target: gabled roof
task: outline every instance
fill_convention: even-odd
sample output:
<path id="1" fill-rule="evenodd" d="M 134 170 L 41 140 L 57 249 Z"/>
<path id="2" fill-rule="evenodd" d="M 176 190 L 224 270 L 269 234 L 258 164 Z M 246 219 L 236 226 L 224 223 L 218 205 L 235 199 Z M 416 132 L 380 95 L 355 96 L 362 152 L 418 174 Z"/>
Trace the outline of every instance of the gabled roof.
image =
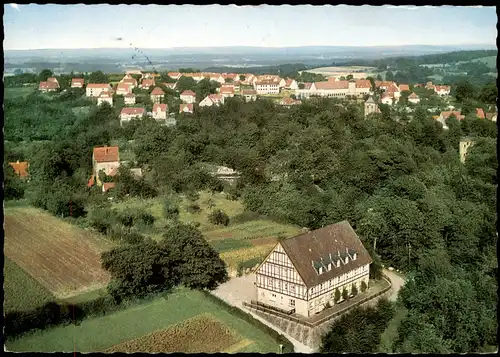
<path id="1" fill-rule="evenodd" d="M 124 95 L 124 97 L 131 98 L 135 98 L 136 95 L 133 93 L 128 93 Z"/>
<path id="2" fill-rule="evenodd" d="M 409 91 L 410 89 L 408 84 L 400 84 L 399 86 L 399 90 L 402 91 Z"/>
<path id="3" fill-rule="evenodd" d="M 9 164 L 14 170 L 17 175 L 21 177 L 26 177 L 30 174 L 28 173 L 29 163 L 26 161 L 20 162 L 18 161 L 16 162 L 9 162 Z"/>
<path id="4" fill-rule="evenodd" d="M 452 114 L 458 119 L 456 120 L 461 120 L 466 116 L 461 115 L 461 112 L 459 111 L 444 111 L 443 113 L 442 111 L 440 117 L 441 115 L 444 119 L 448 119 Z"/>
<path id="5" fill-rule="evenodd" d="M 96 162 L 115 162 L 119 161 L 119 148 L 118 146 L 114 146 L 108 147 L 109 146 L 106 146 L 102 147 L 95 147 L 93 150 L 93 157 Z"/>
<path id="6" fill-rule="evenodd" d="M 84 78 L 73 78 L 71 83 L 72 85 L 75 84 L 82 84 L 83 86 L 84 82 Z"/>
<path id="7" fill-rule="evenodd" d="M 196 95 L 193 91 L 189 90 L 186 90 L 184 91 L 179 95 L 184 96 L 196 96 Z"/>
<path id="8" fill-rule="evenodd" d="M 224 86 L 224 85 L 220 87 L 220 93 L 234 94 L 234 87 L 232 86 Z"/>
<path id="9" fill-rule="evenodd" d="M 482 108 L 476 108 L 476 115 L 478 118 L 483 119 L 485 118 L 485 114 Z"/>
<path id="10" fill-rule="evenodd" d="M 254 90 L 249 89 L 245 89 L 241 91 L 241 94 L 244 95 L 255 95 L 258 93 Z"/>
<path id="11" fill-rule="evenodd" d="M 180 104 L 179 111 L 179 113 L 181 113 L 185 110 L 183 109 L 188 109 L 188 111 L 193 112 L 193 104 Z"/>
<path id="12" fill-rule="evenodd" d="M 124 90 L 129 91 L 130 85 L 131 84 L 123 83 L 119 83 L 117 86 L 116 90 L 118 91 L 119 90 Z"/>
<path id="13" fill-rule="evenodd" d="M 57 78 L 53 77 L 49 77 L 47 80 L 47 82 L 49 82 L 58 83 L 58 82 Z"/>
<path id="14" fill-rule="evenodd" d="M 419 97 L 416 93 L 412 92 L 408 97 L 410 99 L 418 99 Z"/>
<path id="15" fill-rule="evenodd" d="M 57 83 L 53 82 L 51 82 L 45 81 L 47 82 L 40 82 L 39 87 L 39 89 L 57 89 L 59 87 Z"/>
<path id="16" fill-rule="evenodd" d="M 168 105 L 166 104 L 161 104 L 155 103 L 157 104 L 154 104 L 153 108 L 153 112 L 156 112 L 158 109 L 163 112 L 166 112 L 168 108 Z"/>
<path id="17" fill-rule="evenodd" d="M 347 221 L 343 221 L 319 229 L 298 235 L 280 242 L 281 245 L 307 287 L 312 287 L 372 262 L 372 259 L 355 232 Z M 327 259 L 331 261 L 343 256 L 347 257 L 350 253 L 351 257 L 356 251 L 356 260 L 350 258 L 347 264 L 341 263 L 339 267 L 332 267 L 332 269 L 321 274 L 313 267 L 314 263 L 322 263 L 321 258 L 323 258 L 323 264 L 328 265 Z"/>
<path id="18" fill-rule="evenodd" d="M 110 85 L 106 83 L 105 84 L 97 83 L 89 83 L 87 86 L 87 88 L 92 88 L 99 89 L 97 88 L 105 89 L 110 88 Z"/>
<path id="19" fill-rule="evenodd" d="M 366 80 L 360 79 L 361 80 L 356 80 L 356 88 L 371 88 L 371 84 L 370 80 Z"/>
<path id="20" fill-rule="evenodd" d="M 102 91 L 99 96 L 99 98 L 109 98 L 111 97 L 111 93 L 107 91 Z"/>
<path id="21" fill-rule="evenodd" d="M 128 107 L 122 109 L 120 114 L 123 115 L 123 114 L 128 115 L 143 115 L 145 112 L 145 108 L 137 107 Z"/>
<path id="22" fill-rule="evenodd" d="M 165 93 L 161 88 L 157 87 L 155 87 L 151 93 L 151 95 L 164 95 Z"/>
<path id="23" fill-rule="evenodd" d="M 315 82 L 314 85 L 316 89 L 321 90 L 327 90 L 344 89 L 348 89 L 349 87 L 349 81 L 345 80 L 343 81 L 329 81 Z"/>
<path id="24" fill-rule="evenodd" d="M 368 104 L 372 103 L 375 104 L 375 102 L 372 96 L 370 96 L 366 101 L 365 103 L 370 103 Z"/>
<path id="25" fill-rule="evenodd" d="M 124 78 L 122 81 L 122 83 L 126 84 L 137 85 L 137 81 L 136 79 L 132 77 L 133 78 Z"/>

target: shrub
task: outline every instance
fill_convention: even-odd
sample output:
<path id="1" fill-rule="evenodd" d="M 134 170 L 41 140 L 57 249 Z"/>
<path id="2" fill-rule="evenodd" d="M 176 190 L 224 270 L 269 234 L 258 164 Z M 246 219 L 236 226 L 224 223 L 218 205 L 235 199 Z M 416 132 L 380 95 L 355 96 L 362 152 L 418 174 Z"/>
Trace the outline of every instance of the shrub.
<path id="1" fill-rule="evenodd" d="M 367 285 L 364 280 L 363 282 L 362 280 L 361 285 L 361 292 L 365 292 L 367 288 Z"/>
<path id="2" fill-rule="evenodd" d="M 354 297 L 355 296 L 359 293 L 358 292 L 357 288 L 354 282 L 352 285 L 351 293 Z"/>
<path id="3" fill-rule="evenodd" d="M 153 225 L 155 221 L 155 218 L 151 213 L 147 212 L 141 212 L 140 214 L 139 212 L 138 219 L 141 221 L 146 225 L 149 226 Z"/>
<path id="4" fill-rule="evenodd" d="M 229 218 L 226 213 L 219 209 L 217 209 L 209 214 L 208 217 L 210 223 L 217 225 L 222 225 L 227 226 L 229 223 Z"/>
<path id="5" fill-rule="evenodd" d="M 139 244 L 143 242 L 144 240 L 144 236 L 139 233 L 135 231 L 127 231 L 129 232 L 124 232 L 124 233 L 121 238 L 125 243 L 132 244 Z"/>
<path id="6" fill-rule="evenodd" d="M 200 196 L 198 192 L 194 191 L 189 191 L 191 192 L 186 193 L 186 197 L 189 201 L 194 202 L 198 200 Z"/>
<path id="7" fill-rule="evenodd" d="M 206 206 L 210 209 L 214 208 L 215 207 L 215 203 L 210 197 L 206 202 Z"/>
<path id="8" fill-rule="evenodd" d="M 341 297 L 341 294 L 338 288 L 336 288 L 334 298 L 335 303 L 338 303 Z"/>
<path id="9" fill-rule="evenodd" d="M 344 286 L 344 288 L 342 292 L 342 296 L 343 300 L 347 300 L 349 299 L 349 295 L 347 290 Z"/>
<path id="10" fill-rule="evenodd" d="M 179 208 L 177 204 L 172 200 L 166 200 L 163 205 L 163 209 L 165 218 L 174 220 L 178 218 L 179 214 Z"/>
<path id="11" fill-rule="evenodd" d="M 187 211 L 191 213 L 199 213 L 201 210 L 200 206 L 196 203 L 190 203 L 187 208 Z"/>
<path id="12" fill-rule="evenodd" d="M 123 226 L 127 227 L 131 227 L 134 225 L 136 217 L 135 217 L 134 213 L 130 212 L 123 212 L 118 215 L 118 220 Z"/>

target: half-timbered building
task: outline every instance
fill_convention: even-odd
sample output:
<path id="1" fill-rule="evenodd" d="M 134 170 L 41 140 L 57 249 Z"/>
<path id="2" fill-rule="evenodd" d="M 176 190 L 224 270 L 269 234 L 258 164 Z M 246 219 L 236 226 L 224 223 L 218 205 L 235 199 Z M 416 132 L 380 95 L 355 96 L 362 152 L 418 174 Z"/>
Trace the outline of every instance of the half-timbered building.
<path id="1" fill-rule="evenodd" d="M 335 302 L 335 293 L 337 289 L 341 292 L 345 289 L 350 294 L 354 284 L 359 292 L 363 281 L 368 287 L 369 273 L 369 267 L 372 259 L 353 229 L 346 220 L 278 242 L 270 253 L 256 271 L 256 277 L 257 301 L 276 308 L 292 312 L 308 317 L 320 312 L 328 305 L 333 306 Z"/>

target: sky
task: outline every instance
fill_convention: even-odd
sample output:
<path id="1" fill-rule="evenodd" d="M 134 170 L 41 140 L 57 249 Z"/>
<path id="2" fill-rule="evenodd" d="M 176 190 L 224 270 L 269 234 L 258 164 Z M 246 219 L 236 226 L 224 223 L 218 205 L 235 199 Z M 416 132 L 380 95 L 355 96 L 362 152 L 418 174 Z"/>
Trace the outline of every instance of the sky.
<path id="1" fill-rule="evenodd" d="M 313 6 L 309 5 L 293 6 L 248 6 L 142 5 L 41 5 L 31 4 L 27 5 L 5 4 L 4 9 L 4 50 L 23 49 L 120 48 L 132 46 L 144 48 L 244 46 L 277 47 L 314 46 L 370 46 L 496 44 L 497 32 L 496 28 L 497 18 L 495 7 L 472 7 L 444 6 L 440 7 L 408 6 Z"/>

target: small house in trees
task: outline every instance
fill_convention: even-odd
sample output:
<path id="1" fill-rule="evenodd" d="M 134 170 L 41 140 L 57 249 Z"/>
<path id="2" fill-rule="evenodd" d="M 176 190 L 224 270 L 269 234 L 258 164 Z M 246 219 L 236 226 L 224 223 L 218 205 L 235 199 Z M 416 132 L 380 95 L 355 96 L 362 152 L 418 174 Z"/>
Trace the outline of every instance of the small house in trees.
<path id="1" fill-rule="evenodd" d="M 222 85 L 219 89 L 219 94 L 225 97 L 234 97 L 235 92 L 234 87 L 235 86 L 228 85 L 230 86 Z"/>
<path id="2" fill-rule="evenodd" d="M 463 114 L 462 116 L 460 111 L 443 111 L 445 112 L 441 112 L 437 119 L 437 121 L 439 121 L 442 125 L 444 127 L 442 128 L 447 130 L 448 128 L 446 121 L 449 117 L 453 115 L 456 119 L 460 121 L 464 119 L 465 117 Z"/>
<path id="3" fill-rule="evenodd" d="M 179 111 L 179 113 L 187 113 L 192 114 L 193 112 L 193 104 L 180 104 Z"/>
<path id="4" fill-rule="evenodd" d="M 293 79 L 289 79 L 287 80 L 286 81 L 284 89 L 294 90 L 298 89 L 298 83 Z"/>
<path id="5" fill-rule="evenodd" d="M 365 118 L 369 117 L 367 116 L 373 113 L 380 113 L 380 110 L 377 104 L 374 100 L 372 96 L 370 96 L 366 101 L 364 105 L 364 112 Z"/>
<path id="6" fill-rule="evenodd" d="M 86 87 L 86 96 L 89 97 L 99 97 L 101 93 L 105 91 L 110 92 L 111 92 L 112 89 L 110 84 L 93 83 L 89 83 Z"/>
<path id="7" fill-rule="evenodd" d="M 210 94 L 202 100 L 199 104 L 200 107 L 211 106 L 217 105 L 224 104 L 224 96 L 223 96 L 219 94 Z"/>
<path id="8" fill-rule="evenodd" d="M 29 177 L 29 173 L 28 171 L 29 167 L 29 163 L 26 161 L 20 162 L 19 160 L 16 162 L 9 162 L 9 164 L 13 169 L 16 175 L 23 179 Z"/>
<path id="9" fill-rule="evenodd" d="M 123 96 L 132 92 L 132 86 L 128 84 L 124 83 L 118 83 L 116 90 L 116 94 L 119 95 L 123 95 Z"/>
<path id="10" fill-rule="evenodd" d="M 282 106 L 289 107 L 295 105 L 300 105 L 302 102 L 300 100 L 296 100 L 286 97 L 288 98 L 282 98 L 279 103 Z"/>
<path id="11" fill-rule="evenodd" d="M 83 88 L 84 86 L 84 79 L 82 78 L 73 78 L 71 82 L 71 88 Z"/>
<path id="12" fill-rule="evenodd" d="M 126 108 L 122 108 L 120 115 L 120 124 L 122 125 L 126 122 L 128 122 L 133 119 L 136 118 L 142 118 L 145 114 L 145 108 L 137 107 L 128 107 Z"/>
<path id="13" fill-rule="evenodd" d="M 157 87 L 155 87 L 151 93 L 150 95 L 151 97 L 151 101 L 154 103 L 161 103 L 161 101 L 165 93 L 161 88 Z"/>
<path id="14" fill-rule="evenodd" d="M 176 86 L 176 83 L 162 83 L 162 85 L 163 85 L 167 88 L 174 90 L 175 90 Z"/>
<path id="15" fill-rule="evenodd" d="M 476 117 L 480 119 L 485 119 L 485 114 L 483 109 L 481 108 L 476 108 Z"/>
<path id="16" fill-rule="evenodd" d="M 494 122 L 496 122 L 497 118 L 497 113 L 495 112 L 491 112 L 493 113 L 486 113 L 485 116 L 488 120 L 490 120 Z"/>
<path id="17" fill-rule="evenodd" d="M 461 138 L 459 146 L 460 161 L 464 164 L 466 159 L 467 153 L 470 147 L 474 145 L 474 141 L 470 138 L 466 137 L 465 138 Z"/>
<path id="18" fill-rule="evenodd" d="M 392 105 L 393 103 L 393 98 L 390 94 L 386 93 L 384 93 L 381 98 L 381 103 L 383 104 Z"/>
<path id="19" fill-rule="evenodd" d="M 144 89 L 148 89 L 153 86 L 155 85 L 155 83 L 154 79 L 143 79 L 141 83 L 141 88 Z"/>
<path id="20" fill-rule="evenodd" d="M 441 96 L 445 96 L 450 94 L 450 86 L 442 85 L 434 85 L 433 88 L 436 94 L 437 94 Z"/>
<path id="21" fill-rule="evenodd" d="M 257 98 L 257 92 L 254 90 L 246 90 L 246 89 L 241 91 L 241 96 L 243 96 L 245 98 L 246 102 L 253 101 L 255 101 Z"/>
<path id="22" fill-rule="evenodd" d="M 178 80 L 182 75 L 182 73 L 178 72 L 168 72 L 168 76 L 173 79 L 176 80 Z"/>
<path id="23" fill-rule="evenodd" d="M 419 97 L 416 93 L 412 92 L 408 97 L 408 100 L 410 103 L 417 104 L 420 102 L 420 98 Z"/>
<path id="24" fill-rule="evenodd" d="M 124 95 L 124 101 L 125 105 L 134 105 L 136 102 L 136 98 L 135 94 L 131 93 L 129 93 Z"/>
<path id="25" fill-rule="evenodd" d="M 196 99 L 196 95 L 193 91 L 189 90 L 185 90 L 180 94 L 180 98 L 184 103 L 191 104 L 195 103 Z"/>
<path id="26" fill-rule="evenodd" d="M 54 83 L 55 84 L 57 89 L 59 89 L 60 88 L 57 78 L 53 77 L 49 77 L 47 80 L 47 82 L 52 83 Z"/>
<path id="27" fill-rule="evenodd" d="M 100 105 L 105 102 L 106 102 L 111 106 L 113 106 L 113 97 L 111 93 L 107 91 L 103 91 L 99 96 L 97 99 L 97 104 Z"/>
<path id="28" fill-rule="evenodd" d="M 156 103 L 153 107 L 153 113 L 152 111 L 153 117 L 154 119 L 159 120 L 165 120 L 167 119 L 168 111 L 168 106 L 167 104 L 163 104 Z"/>
<path id="29" fill-rule="evenodd" d="M 118 146 L 104 146 L 102 147 L 95 147 L 93 150 L 93 155 L 92 159 L 93 167 L 93 174 L 89 182 L 89 186 L 92 186 L 95 182 L 99 187 L 103 183 L 99 177 L 99 174 L 102 170 L 106 175 L 111 176 L 114 171 L 120 166 L 119 154 L 119 150 Z"/>
<path id="30" fill-rule="evenodd" d="M 57 91 L 59 87 L 57 83 L 46 81 L 42 82 L 40 82 L 39 86 L 39 90 L 42 92 L 53 92 Z"/>
<path id="31" fill-rule="evenodd" d="M 399 90 L 400 92 L 405 91 L 410 91 L 410 88 L 408 84 L 400 84 L 399 86 Z"/>
<path id="32" fill-rule="evenodd" d="M 332 306 L 338 301 L 335 297 L 335 290 L 351 292 L 354 285 L 359 292 L 363 283 L 368 285 L 369 277 L 369 269 L 372 259 L 359 238 L 347 220 L 279 241 L 256 271 L 256 279 L 255 283 L 258 302 L 267 306 L 308 317 L 320 312 L 328 305 Z"/>

